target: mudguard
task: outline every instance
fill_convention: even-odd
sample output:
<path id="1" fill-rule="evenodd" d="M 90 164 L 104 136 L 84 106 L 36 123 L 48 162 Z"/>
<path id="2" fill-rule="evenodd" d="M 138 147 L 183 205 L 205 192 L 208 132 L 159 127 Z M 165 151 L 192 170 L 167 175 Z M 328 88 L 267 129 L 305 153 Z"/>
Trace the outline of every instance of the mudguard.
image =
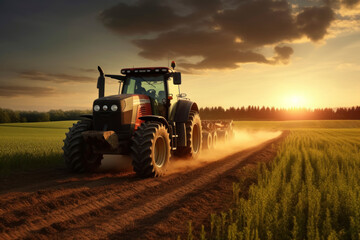
<path id="1" fill-rule="evenodd" d="M 182 123 L 186 123 L 189 117 L 189 115 L 190 111 L 194 111 L 199 112 L 199 111 L 198 107 L 196 103 L 188 100 L 181 99 L 176 103 L 177 105 L 174 111 L 175 111 L 175 113 L 173 121 L 178 123 L 178 122 Z"/>
<path id="2" fill-rule="evenodd" d="M 169 128 L 169 124 L 168 122 L 164 117 L 155 115 L 145 115 L 147 116 L 143 116 L 139 117 L 140 120 L 147 121 L 153 121 L 161 123 L 165 125 L 168 130 Z"/>

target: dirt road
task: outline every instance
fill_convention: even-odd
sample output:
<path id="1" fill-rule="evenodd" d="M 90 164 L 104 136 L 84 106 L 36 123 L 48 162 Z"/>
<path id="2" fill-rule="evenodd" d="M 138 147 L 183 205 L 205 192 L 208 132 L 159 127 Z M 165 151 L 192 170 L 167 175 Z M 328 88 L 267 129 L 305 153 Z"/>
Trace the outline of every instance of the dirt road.
<path id="1" fill-rule="evenodd" d="M 210 213 L 227 209 L 231 206 L 232 190 L 232 182 L 238 181 L 239 172 L 247 189 L 253 180 L 248 171 L 259 162 L 269 162 L 275 155 L 277 146 L 287 133 L 285 132 L 278 137 L 261 144 L 185 172 L 177 172 L 161 178 L 142 179 L 136 178 L 133 172 L 113 173 L 100 173 L 84 175 L 69 174 L 65 169 L 55 169 L 51 171 L 24 174 L 1 180 L 0 195 L 0 239 L 151 239 L 176 239 L 177 235 L 185 236 L 187 232 L 187 222 L 191 220 L 196 223 L 195 228 L 200 224 L 207 224 Z"/>

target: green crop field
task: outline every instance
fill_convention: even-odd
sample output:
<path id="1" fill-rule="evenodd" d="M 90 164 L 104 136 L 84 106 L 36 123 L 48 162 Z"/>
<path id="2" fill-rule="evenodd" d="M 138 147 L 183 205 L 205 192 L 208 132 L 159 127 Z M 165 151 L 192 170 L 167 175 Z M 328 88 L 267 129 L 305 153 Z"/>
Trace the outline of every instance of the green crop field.
<path id="1" fill-rule="evenodd" d="M 66 137 L 64 133 L 68 131 L 68 127 L 72 126 L 73 121 L 63 121 L 61 122 L 24 123 L 0 124 L 0 174 L 7 174 L 15 170 L 24 170 L 55 166 L 63 164 L 62 155 L 61 157 L 63 144 L 62 140 Z"/>
<path id="2" fill-rule="evenodd" d="M 235 122 L 237 127 L 247 129 L 291 129 L 290 134 L 281 145 L 276 157 L 269 168 L 259 165 L 257 184 L 250 187 L 249 193 L 246 198 L 239 195 L 240 187 L 239 183 L 233 184 L 234 206 L 230 211 L 219 214 L 212 214 L 210 230 L 202 228 L 199 239 L 208 239 L 345 239 L 360 239 L 360 121 L 289 121 L 285 122 Z M 189 237 L 193 238 L 190 224 Z"/>

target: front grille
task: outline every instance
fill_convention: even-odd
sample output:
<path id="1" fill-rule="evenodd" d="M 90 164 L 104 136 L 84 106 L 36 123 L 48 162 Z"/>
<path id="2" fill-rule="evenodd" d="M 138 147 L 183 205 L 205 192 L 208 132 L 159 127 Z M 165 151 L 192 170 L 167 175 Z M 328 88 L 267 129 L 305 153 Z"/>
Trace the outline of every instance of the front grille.
<path id="1" fill-rule="evenodd" d="M 121 124 L 122 126 L 121 119 L 121 108 L 120 104 L 118 100 L 106 100 L 108 101 L 100 100 L 96 100 L 93 105 L 99 105 L 101 110 L 97 111 L 93 111 L 94 125 L 94 130 L 101 131 L 107 131 L 111 130 L 117 132 L 121 131 Z M 117 111 L 112 111 L 111 108 L 112 105 L 117 105 L 118 107 Z M 108 109 L 105 111 L 103 108 L 104 104 L 108 106 Z"/>

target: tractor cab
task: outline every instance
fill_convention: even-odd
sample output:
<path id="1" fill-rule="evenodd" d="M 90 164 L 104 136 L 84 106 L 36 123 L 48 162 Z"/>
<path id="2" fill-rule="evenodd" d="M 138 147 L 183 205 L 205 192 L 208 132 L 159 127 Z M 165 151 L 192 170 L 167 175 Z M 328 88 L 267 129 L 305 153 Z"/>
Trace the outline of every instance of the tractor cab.
<path id="1" fill-rule="evenodd" d="M 142 68 L 122 69 L 121 73 L 126 74 L 122 84 L 121 94 L 131 94 L 146 95 L 149 99 L 151 104 L 152 114 L 164 117 L 165 119 L 169 119 L 169 112 L 170 108 L 176 101 L 177 96 L 179 96 L 179 85 L 182 80 L 174 79 L 174 73 L 177 79 L 180 73 L 176 73 L 172 72 L 169 68 L 161 67 L 157 68 Z"/>

